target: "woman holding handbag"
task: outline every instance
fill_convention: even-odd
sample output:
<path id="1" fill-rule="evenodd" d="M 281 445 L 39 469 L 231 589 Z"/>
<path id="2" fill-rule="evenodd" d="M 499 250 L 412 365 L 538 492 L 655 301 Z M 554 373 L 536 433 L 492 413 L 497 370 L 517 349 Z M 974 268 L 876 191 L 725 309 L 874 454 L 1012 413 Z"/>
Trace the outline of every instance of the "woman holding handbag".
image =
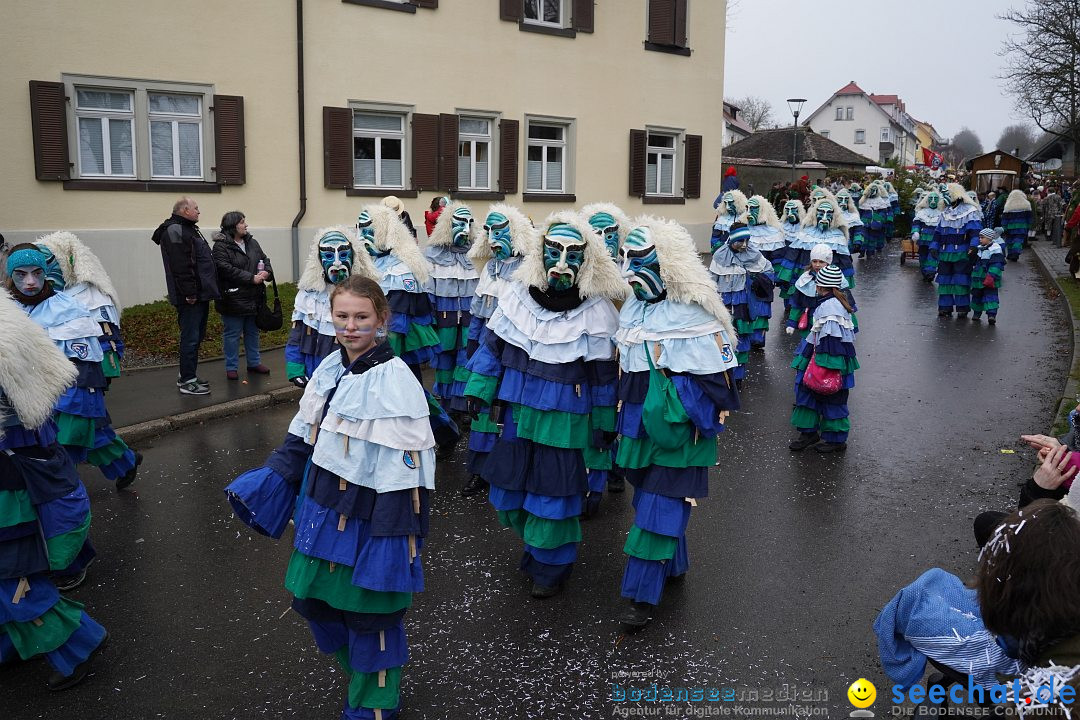
<path id="1" fill-rule="evenodd" d="M 259 309 L 266 306 L 265 282 L 272 278 L 272 269 L 268 258 L 257 241 L 249 234 L 245 215 L 237 210 L 223 215 L 220 232 L 214 233 L 212 255 L 217 268 L 221 298 L 214 303 L 224 323 L 223 345 L 227 380 L 238 380 L 239 340 L 243 335 L 248 374 L 269 374 L 270 369 L 261 363 L 259 344 L 259 328 L 255 322 Z"/>
<path id="2" fill-rule="evenodd" d="M 800 451 L 813 446 L 818 452 L 825 453 L 845 450 L 850 427 L 850 420 L 847 404 L 849 391 L 854 385 L 854 372 L 859 367 L 854 348 L 855 333 L 852 318 L 853 307 L 843 290 L 844 278 L 839 266 L 829 264 L 816 273 L 817 298 L 811 309 L 810 332 L 798 347 L 792 367 L 797 371 L 795 385 L 795 406 L 790 420 L 801 435 L 788 445 L 791 450 Z"/>

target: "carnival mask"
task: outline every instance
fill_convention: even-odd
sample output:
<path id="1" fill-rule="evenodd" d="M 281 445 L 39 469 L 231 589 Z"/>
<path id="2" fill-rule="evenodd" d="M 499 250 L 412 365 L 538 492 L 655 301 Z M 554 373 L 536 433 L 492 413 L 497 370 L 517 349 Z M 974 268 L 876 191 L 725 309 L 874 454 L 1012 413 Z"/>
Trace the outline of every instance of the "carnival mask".
<path id="1" fill-rule="evenodd" d="M 872 198 L 877 198 L 879 194 L 880 190 L 879 186 L 875 183 L 873 183 L 867 187 L 866 193 L 867 197 Z"/>
<path id="2" fill-rule="evenodd" d="M 941 184 L 938 189 L 943 199 L 947 201 L 951 199 L 949 193 L 947 184 Z"/>
<path id="3" fill-rule="evenodd" d="M 927 207 L 933 209 L 937 209 L 940 203 L 941 197 L 938 192 L 929 192 L 926 197 Z"/>
<path id="4" fill-rule="evenodd" d="M 473 217 L 471 211 L 466 207 L 459 207 L 454 211 L 452 219 L 452 246 L 457 248 L 466 249 L 471 245 L 471 228 L 473 221 Z"/>
<path id="5" fill-rule="evenodd" d="M 748 201 L 748 216 L 747 225 L 758 225 L 760 213 L 761 211 L 760 200 L 753 198 Z"/>
<path id="6" fill-rule="evenodd" d="M 737 210 L 735 198 L 732 192 L 726 192 L 723 197 L 723 202 L 727 216 L 735 217 L 737 214 Z"/>
<path id="7" fill-rule="evenodd" d="M 815 188 L 810 195 L 810 204 L 812 205 L 818 201 L 825 198 L 826 194 L 824 190 L 820 188 Z"/>
<path id="8" fill-rule="evenodd" d="M 361 244 L 371 257 L 375 258 L 388 254 L 379 250 L 376 246 L 376 235 L 372 220 L 368 212 L 365 210 L 359 214 L 357 226 L 358 233 Z"/>
<path id="9" fill-rule="evenodd" d="M 46 279 L 52 286 L 54 290 L 59 291 L 63 290 L 66 285 L 61 268 L 57 259 L 51 250 L 46 245 L 35 245 L 45 256 L 45 275 Z"/>
<path id="10" fill-rule="evenodd" d="M 845 188 L 837 192 L 835 196 L 838 202 L 839 207 L 842 212 L 849 212 L 850 194 Z"/>
<path id="11" fill-rule="evenodd" d="M 861 186 L 857 183 L 852 183 L 848 189 L 850 194 L 854 200 L 858 200 L 863 194 L 863 190 Z"/>
<path id="12" fill-rule="evenodd" d="M 827 201 L 823 201 L 818 204 L 815 217 L 815 222 L 818 229 L 824 232 L 830 229 L 834 215 L 834 209 L 831 202 Z"/>
<path id="13" fill-rule="evenodd" d="M 631 287 L 636 297 L 641 300 L 652 300 L 661 296 L 666 286 L 660 275 L 660 267 L 657 252 L 648 227 L 639 227 L 633 229 L 628 235 L 619 251 L 619 263 L 623 276 Z"/>
<path id="14" fill-rule="evenodd" d="M 555 223 L 548 228 L 544 238 L 544 266 L 547 273 L 549 288 L 558 291 L 566 291 L 576 285 L 579 273 L 585 258 L 586 242 L 579 232 L 570 225 L 562 223 Z"/>
<path id="15" fill-rule="evenodd" d="M 617 222 L 613 216 L 606 212 L 599 212 L 592 215 L 588 220 L 595 233 L 602 238 L 609 253 L 613 259 L 617 259 L 619 252 L 619 227 Z"/>
<path id="16" fill-rule="evenodd" d="M 784 207 L 785 218 L 784 219 L 785 223 L 792 224 L 798 224 L 800 221 L 798 205 L 798 201 L 788 201 Z"/>
<path id="17" fill-rule="evenodd" d="M 354 259 L 353 254 L 353 248 L 347 237 L 339 231 L 330 231 L 320 238 L 318 246 L 320 261 L 324 270 L 324 279 L 331 284 L 339 284 L 350 276 Z"/>
<path id="18" fill-rule="evenodd" d="M 501 213 L 491 211 L 486 218 L 483 230 L 487 233 L 489 246 L 496 260 L 505 261 L 513 255 L 512 240 L 509 219 Z"/>

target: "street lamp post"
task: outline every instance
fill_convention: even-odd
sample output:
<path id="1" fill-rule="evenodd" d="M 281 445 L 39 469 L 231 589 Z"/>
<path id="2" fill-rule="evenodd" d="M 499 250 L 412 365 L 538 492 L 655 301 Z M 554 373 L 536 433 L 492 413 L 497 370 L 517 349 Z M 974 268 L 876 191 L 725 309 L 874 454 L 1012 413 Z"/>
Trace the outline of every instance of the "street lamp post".
<path id="1" fill-rule="evenodd" d="M 796 176 L 797 152 L 798 128 L 798 117 L 802 107 L 806 100 L 801 98 L 790 98 L 785 101 L 789 104 L 789 110 L 794 114 L 793 133 L 792 175 L 791 180 L 794 184 Z"/>

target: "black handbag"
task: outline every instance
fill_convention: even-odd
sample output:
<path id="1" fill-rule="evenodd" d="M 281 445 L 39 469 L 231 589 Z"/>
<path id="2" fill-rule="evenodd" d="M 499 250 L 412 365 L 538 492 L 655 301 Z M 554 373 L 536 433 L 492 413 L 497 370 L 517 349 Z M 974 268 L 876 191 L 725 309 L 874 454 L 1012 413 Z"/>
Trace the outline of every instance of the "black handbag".
<path id="1" fill-rule="evenodd" d="M 281 304 L 275 279 L 271 278 L 274 297 L 273 304 L 273 310 L 267 305 L 265 299 L 265 290 L 263 301 L 258 303 L 256 311 L 255 323 L 258 329 L 262 331 L 275 331 L 281 329 L 283 325 L 283 321 Z"/>

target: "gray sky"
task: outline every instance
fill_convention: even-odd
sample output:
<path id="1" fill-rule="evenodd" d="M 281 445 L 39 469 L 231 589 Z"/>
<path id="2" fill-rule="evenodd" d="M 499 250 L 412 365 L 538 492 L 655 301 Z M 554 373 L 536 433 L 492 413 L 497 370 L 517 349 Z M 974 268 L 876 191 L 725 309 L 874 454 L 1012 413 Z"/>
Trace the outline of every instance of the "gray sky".
<path id="1" fill-rule="evenodd" d="M 802 0 L 737 0 L 728 15 L 724 97 L 762 96 L 773 105 L 773 122 L 790 125 L 793 118 L 784 99 L 791 97 L 807 98 L 799 122 L 852 79 L 867 93 L 899 94 L 911 116 L 931 123 L 943 137 L 950 139 L 964 124 L 974 130 L 989 152 L 1006 126 L 1021 121 L 997 79 L 1003 60 L 996 55 L 1005 36 L 1014 26 L 995 17 L 1006 9 L 1026 5 L 1022 0 L 960 0 L 950 3 L 931 0 L 840 2 L 806 2 Z M 941 73 L 957 66 L 965 70 L 962 78 L 941 81 Z"/>

